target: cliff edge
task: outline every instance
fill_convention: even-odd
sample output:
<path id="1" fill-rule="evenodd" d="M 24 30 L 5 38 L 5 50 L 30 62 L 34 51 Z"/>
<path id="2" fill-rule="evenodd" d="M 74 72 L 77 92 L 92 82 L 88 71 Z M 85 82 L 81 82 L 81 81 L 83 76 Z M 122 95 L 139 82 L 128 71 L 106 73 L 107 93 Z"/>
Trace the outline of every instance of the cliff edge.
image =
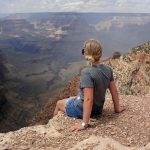
<path id="1" fill-rule="evenodd" d="M 46 125 L 39 125 L 27 127 L 21 129 L 14 132 L 9 132 L 5 134 L 0 132 L 0 149 L 3 150 L 9 149 L 10 150 L 28 150 L 26 149 L 35 150 L 49 150 L 53 149 L 60 150 L 58 149 L 65 150 L 69 149 L 74 150 L 82 150 L 84 149 L 89 150 L 93 149 L 94 150 L 129 150 L 150 150 L 150 118 L 149 114 L 150 106 L 150 97 L 146 96 L 121 96 L 121 103 L 126 106 L 126 110 L 120 114 L 115 114 L 113 110 L 112 101 L 110 97 L 108 96 L 104 107 L 104 111 L 102 115 L 96 118 L 90 120 L 90 126 L 88 129 L 77 132 L 69 132 L 70 127 L 81 120 L 67 117 L 65 114 L 60 113 L 49 121 Z"/>

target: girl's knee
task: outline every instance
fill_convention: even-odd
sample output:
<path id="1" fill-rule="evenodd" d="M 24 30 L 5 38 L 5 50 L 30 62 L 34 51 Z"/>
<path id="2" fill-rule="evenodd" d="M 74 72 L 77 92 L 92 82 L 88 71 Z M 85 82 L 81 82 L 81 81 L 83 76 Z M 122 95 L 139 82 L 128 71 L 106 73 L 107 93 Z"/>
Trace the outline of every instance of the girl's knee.
<path id="1" fill-rule="evenodd" d="M 64 100 L 58 100 L 57 103 L 57 107 L 62 108 L 60 107 L 64 106 L 65 102 Z"/>
<path id="2" fill-rule="evenodd" d="M 56 105 L 57 105 L 58 108 L 61 104 L 60 100 L 58 100 Z"/>

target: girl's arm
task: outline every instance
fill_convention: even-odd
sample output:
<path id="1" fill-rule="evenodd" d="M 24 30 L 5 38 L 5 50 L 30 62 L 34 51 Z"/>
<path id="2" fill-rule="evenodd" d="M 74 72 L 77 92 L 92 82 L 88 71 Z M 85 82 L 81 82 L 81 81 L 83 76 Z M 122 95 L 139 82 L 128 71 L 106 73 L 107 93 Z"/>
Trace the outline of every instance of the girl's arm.
<path id="1" fill-rule="evenodd" d="M 84 96 L 83 111 L 83 122 L 75 124 L 71 129 L 71 131 L 78 131 L 84 129 L 88 126 L 89 121 L 92 109 L 93 101 L 93 88 L 84 88 Z"/>
<path id="2" fill-rule="evenodd" d="M 89 122 L 90 116 L 92 111 L 93 99 L 93 88 L 84 88 L 83 92 L 84 90 L 84 97 L 83 112 L 83 122 L 86 124 L 90 123 Z"/>
<path id="3" fill-rule="evenodd" d="M 114 81 L 111 81 L 108 88 L 109 88 L 112 98 L 114 106 L 114 111 L 117 113 L 119 113 L 123 111 L 125 109 L 121 109 L 120 106 L 119 101 L 119 97 L 117 89 Z"/>

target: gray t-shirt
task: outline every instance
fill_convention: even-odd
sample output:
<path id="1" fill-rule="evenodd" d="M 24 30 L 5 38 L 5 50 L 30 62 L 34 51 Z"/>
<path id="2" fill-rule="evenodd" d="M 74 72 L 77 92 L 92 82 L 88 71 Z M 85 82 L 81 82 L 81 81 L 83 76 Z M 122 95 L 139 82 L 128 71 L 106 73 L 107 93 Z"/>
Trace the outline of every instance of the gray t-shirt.
<path id="1" fill-rule="evenodd" d="M 84 98 L 83 88 L 94 88 L 94 93 L 93 98 L 94 96 L 93 102 L 93 106 L 97 105 L 96 106 L 102 110 L 100 111 L 102 111 L 105 99 L 105 97 L 106 91 L 109 85 L 110 81 L 112 81 L 114 80 L 113 76 L 113 72 L 111 68 L 109 66 L 102 64 L 100 64 L 96 66 L 88 67 L 84 68 L 81 72 L 80 81 L 80 90 L 79 94 L 80 98 L 83 102 Z"/>

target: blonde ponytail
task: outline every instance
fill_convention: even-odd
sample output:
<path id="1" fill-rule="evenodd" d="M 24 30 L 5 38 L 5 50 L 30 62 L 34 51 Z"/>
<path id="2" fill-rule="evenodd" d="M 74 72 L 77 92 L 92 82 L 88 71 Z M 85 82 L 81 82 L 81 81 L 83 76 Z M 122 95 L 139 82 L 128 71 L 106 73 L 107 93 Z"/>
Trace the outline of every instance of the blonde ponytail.
<path id="1" fill-rule="evenodd" d="M 87 64 L 87 66 L 92 66 L 93 62 L 94 62 L 94 58 L 92 56 L 88 55 L 85 56 L 85 57 Z"/>
<path id="2" fill-rule="evenodd" d="M 94 62 L 94 58 L 92 56 L 88 55 L 86 55 L 85 58 L 86 60 L 90 60 L 88 61 Z"/>

